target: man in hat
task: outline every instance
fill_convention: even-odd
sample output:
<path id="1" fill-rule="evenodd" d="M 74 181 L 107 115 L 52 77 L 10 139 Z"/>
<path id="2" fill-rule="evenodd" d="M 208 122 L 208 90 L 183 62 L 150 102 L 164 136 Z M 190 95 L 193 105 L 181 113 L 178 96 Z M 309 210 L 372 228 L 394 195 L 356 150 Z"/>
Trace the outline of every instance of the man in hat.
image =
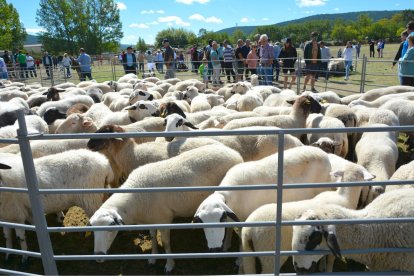
<path id="1" fill-rule="evenodd" d="M 137 62 L 135 54 L 134 55 L 132 47 L 129 46 L 127 49 L 127 53 L 126 54 L 122 56 L 122 63 L 124 64 L 125 72 L 126 74 L 131 73 L 135 74 L 136 75 L 137 66 Z"/>
<path id="2" fill-rule="evenodd" d="M 174 52 L 170 46 L 169 41 L 168 39 L 163 39 L 162 44 L 163 42 L 163 47 L 165 48 L 164 59 L 164 63 L 166 67 L 165 79 L 174 78 L 175 78 L 175 74 L 174 57 Z"/>

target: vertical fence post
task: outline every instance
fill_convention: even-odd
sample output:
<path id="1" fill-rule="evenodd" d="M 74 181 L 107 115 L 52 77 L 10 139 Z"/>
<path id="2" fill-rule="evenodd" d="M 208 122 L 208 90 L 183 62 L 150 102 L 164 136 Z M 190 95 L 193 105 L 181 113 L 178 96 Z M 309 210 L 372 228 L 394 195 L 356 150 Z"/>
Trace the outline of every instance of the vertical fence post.
<path id="1" fill-rule="evenodd" d="M 278 133 L 278 164 L 277 171 L 278 169 L 277 180 L 277 204 L 275 230 L 275 268 L 274 275 L 279 275 L 280 267 L 280 260 L 281 238 L 281 230 L 282 212 L 283 190 L 283 181 L 284 173 L 283 175 L 284 161 L 284 131 L 280 130 Z"/>
<path id="2" fill-rule="evenodd" d="M 363 56 L 362 67 L 361 74 L 360 89 L 360 93 L 364 93 L 366 77 L 366 72 L 367 58 L 365 54 Z"/>
<path id="3" fill-rule="evenodd" d="M 23 111 L 19 109 L 18 114 L 19 129 L 17 131 L 19 143 L 24 170 L 32 212 L 34 222 L 43 265 L 45 274 L 48 275 L 57 275 L 58 273 L 50 238 L 47 228 L 47 224 L 43 207 L 41 203 L 41 195 L 39 192 L 38 183 L 31 150 L 28 135 L 26 124 Z"/>
<path id="4" fill-rule="evenodd" d="M 299 96 L 300 92 L 300 88 L 301 84 L 300 79 L 302 74 L 301 61 L 302 61 L 301 57 L 298 58 L 298 62 L 297 79 L 297 93 Z"/>

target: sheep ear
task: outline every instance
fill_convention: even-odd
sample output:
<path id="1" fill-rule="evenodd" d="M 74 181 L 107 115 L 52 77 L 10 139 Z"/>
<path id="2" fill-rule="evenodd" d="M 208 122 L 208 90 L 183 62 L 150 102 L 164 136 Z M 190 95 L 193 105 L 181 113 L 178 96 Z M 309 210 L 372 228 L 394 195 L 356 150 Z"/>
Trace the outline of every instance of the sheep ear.
<path id="1" fill-rule="evenodd" d="M 56 88 L 56 91 L 61 92 L 65 92 L 67 90 L 63 89 Z"/>
<path id="2" fill-rule="evenodd" d="M 194 216 L 192 222 L 193 223 L 203 223 L 203 222 L 199 216 Z"/>
<path id="3" fill-rule="evenodd" d="M 178 121 L 176 124 L 176 127 L 182 126 L 184 122 L 183 119 L 181 119 L 179 120 Z"/>
<path id="4" fill-rule="evenodd" d="M 125 224 L 122 219 L 119 219 L 115 217 L 114 220 L 115 224 L 120 225 L 125 225 Z"/>
<path id="5" fill-rule="evenodd" d="M 43 93 L 41 94 L 43 95 L 47 95 L 48 93 L 48 91 L 47 91 Z"/>
<path id="6" fill-rule="evenodd" d="M 0 163 L 0 169 L 11 169 L 11 167 L 5 164 Z"/>
<path id="7" fill-rule="evenodd" d="M 334 171 L 330 172 L 330 175 L 334 177 L 343 177 L 344 173 L 344 171 L 338 170 L 339 171 Z"/>
<path id="8" fill-rule="evenodd" d="M 315 142 L 311 144 L 311 146 L 318 147 L 320 146 L 320 143 L 319 142 Z"/>
<path id="9" fill-rule="evenodd" d="M 315 227 L 315 229 L 311 234 L 305 246 L 305 250 L 312 250 L 316 248 L 322 241 L 323 237 L 323 233 L 319 229 Z"/>
<path id="10" fill-rule="evenodd" d="M 184 125 L 190 128 L 195 129 L 199 129 L 197 127 L 192 124 L 193 123 L 186 121 L 188 122 L 184 122 Z"/>
<path id="11" fill-rule="evenodd" d="M 125 110 L 136 110 L 137 108 L 137 106 L 133 105 L 129 106 L 128 106 L 123 109 Z"/>
<path id="12" fill-rule="evenodd" d="M 342 257 L 340 249 L 335 232 L 335 229 L 333 225 L 329 225 L 328 228 L 328 230 L 324 232 L 325 238 L 328 246 L 334 256 L 338 258 L 342 259 Z"/>
<path id="13" fill-rule="evenodd" d="M 226 213 L 225 211 L 226 215 L 234 221 L 236 222 L 240 222 L 240 220 L 234 212 L 226 211 Z"/>
<path id="14" fill-rule="evenodd" d="M 87 127 L 89 127 L 93 125 L 93 121 L 91 119 L 87 119 L 83 121 L 82 126 Z"/>
<path id="15" fill-rule="evenodd" d="M 163 127 L 164 126 L 168 125 L 167 124 L 167 119 L 164 119 Z"/>
<path id="16" fill-rule="evenodd" d="M 294 104 L 295 100 L 286 100 L 286 102 L 292 105 Z"/>
<path id="17" fill-rule="evenodd" d="M 376 178 L 376 176 L 372 174 L 367 171 L 363 171 L 364 179 L 364 180 L 369 181 L 375 178 Z"/>

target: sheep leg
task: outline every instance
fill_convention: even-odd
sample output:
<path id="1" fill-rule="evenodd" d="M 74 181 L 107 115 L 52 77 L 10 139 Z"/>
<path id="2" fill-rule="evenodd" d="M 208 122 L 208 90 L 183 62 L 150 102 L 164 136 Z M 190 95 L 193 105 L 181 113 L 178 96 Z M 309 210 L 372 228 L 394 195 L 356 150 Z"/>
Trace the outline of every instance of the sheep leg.
<path id="1" fill-rule="evenodd" d="M 158 254 L 158 250 L 157 235 L 156 229 L 151 229 L 150 232 L 152 246 L 152 250 L 151 253 L 154 254 Z M 148 259 L 148 263 L 151 265 L 154 265 L 156 263 L 156 259 Z"/>
<path id="2" fill-rule="evenodd" d="M 8 228 L 4 227 L 3 230 L 4 237 L 6 241 L 6 248 L 10 248 L 10 250 L 13 246 L 12 233 L 12 228 Z M 5 260 L 6 258 L 6 262 L 9 258 L 10 253 L 6 253 Z"/>
<path id="3" fill-rule="evenodd" d="M 19 240 L 21 248 L 21 250 L 26 251 L 27 251 L 28 248 L 25 236 L 25 230 L 21 229 L 15 229 L 16 235 Z M 23 255 L 22 258 L 22 263 L 26 263 L 28 259 L 28 257 L 27 255 Z"/>
<path id="4" fill-rule="evenodd" d="M 160 231 L 162 243 L 166 254 L 171 254 L 170 235 L 170 229 L 162 229 L 158 231 Z M 167 261 L 165 267 L 165 272 L 168 273 L 169 273 L 174 269 L 175 263 L 174 259 L 170 258 L 167 258 Z"/>
<path id="5" fill-rule="evenodd" d="M 333 268 L 335 260 L 335 257 L 332 255 L 327 255 L 326 260 L 326 272 L 333 272 Z"/>

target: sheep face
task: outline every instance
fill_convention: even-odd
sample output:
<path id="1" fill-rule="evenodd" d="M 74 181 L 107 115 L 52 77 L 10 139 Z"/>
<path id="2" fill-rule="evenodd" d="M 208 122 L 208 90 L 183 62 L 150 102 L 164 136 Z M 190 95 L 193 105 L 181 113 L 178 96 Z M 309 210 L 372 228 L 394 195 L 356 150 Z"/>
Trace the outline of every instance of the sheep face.
<path id="1" fill-rule="evenodd" d="M 52 124 L 55 120 L 60 119 L 65 119 L 66 117 L 66 113 L 62 113 L 55 107 L 51 107 L 46 110 L 47 111 L 43 114 L 43 118 L 48 125 Z"/>
<path id="2" fill-rule="evenodd" d="M 175 103 L 173 102 L 167 102 L 169 103 L 164 103 L 160 105 L 159 110 L 160 112 L 160 116 L 165 118 L 169 115 L 175 113 L 179 114 L 180 115 L 184 118 L 186 118 L 186 116 L 182 109 Z"/>
<path id="3" fill-rule="evenodd" d="M 292 250 L 331 250 L 335 257 L 342 258 L 339 246 L 337 241 L 335 227 L 334 225 L 293 225 Z M 311 273 L 315 271 L 317 266 L 317 263 L 324 255 L 299 255 L 297 256 L 293 256 L 293 261 L 295 269 L 297 273 Z M 297 220 L 318 220 L 320 219 L 312 210 L 308 210 Z"/>
<path id="4" fill-rule="evenodd" d="M 60 89 L 53 87 L 52 87 L 48 89 L 49 90 L 42 95 L 46 95 L 48 101 L 58 101 L 60 99 L 59 92 L 63 92 L 65 91 L 64 89 Z"/>
<path id="5" fill-rule="evenodd" d="M 188 128 L 195 129 L 199 129 L 196 127 L 190 122 L 177 113 L 172 113 L 174 114 L 169 115 L 165 118 L 164 125 L 166 126 L 165 128 L 165 132 L 184 131 L 188 131 Z M 173 137 L 165 137 L 166 140 L 170 142 L 175 138 Z"/>
<path id="6" fill-rule="evenodd" d="M 101 209 L 97 210 L 94 215 L 90 219 L 90 226 L 106 226 L 121 225 L 125 225 L 120 215 L 114 210 L 101 208 Z M 94 254 L 99 255 L 106 254 L 116 236 L 119 231 L 94 231 Z M 103 262 L 103 260 L 97 260 L 97 262 Z"/>
<path id="7" fill-rule="evenodd" d="M 109 146 L 111 140 L 120 140 L 115 138 L 113 139 L 103 139 L 93 138 L 89 140 L 87 144 L 87 148 L 93 151 L 99 151 Z M 120 132 L 124 132 L 126 131 L 119 126 L 113 125 L 106 125 L 104 126 L 103 126 L 94 133 L 107 133 Z"/>
<path id="8" fill-rule="evenodd" d="M 129 98 L 129 104 L 131 105 L 137 102 L 142 100 L 147 101 L 145 100 L 151 101 L 154 99 L 153 96 L 153 95 L 146 91 L 139 89 L 137 89 L 132 92 Z"/>
<path id="9" fill-rule="evenodd" d="M 55 132 L 56 134 L 67 133 L 88 133 L 93 132 L 97 130 L 97 128 L 95 124 L 92 119 L 81 114 L 77 113 L 73 113 L 67 117 L 65 121 L 61 123 Z"/>
<path id="10" fill-rule="evenodd" d="M 231 90 L 231 94 L 245 94 L 249 89 L 249 87 L 243 82 L 239 82 L 235 84 L 234 85 Z"/>
<path id="11" fill-rule="evenodd" d="M 153 116 L 158 117 L 160 114 L 158 107 L 158 106 L 155 102 L 141 101 L 137 101 L 137 102 L 125 108 L 125 110 L 127 110 L 132 122 L 133 120 L 137 121 L 145 117 Z"/>
<path id="12" fill-rule="evenodd" d="M 223 198 L 214 194 L 212 194 L 206 199 L 202 202 L 195 214 L 193 222 L 198 223 L 214 223 L 225 222 L 229 217 L 234 221 L 240 221 L 235 214 L 225 203 Z M 212 251 L 218 251 L 223 249 L 223 243 L 225 236 L 225 228 L 204 228 L 204 231 L 207 242 L 208 248 Z"/>

